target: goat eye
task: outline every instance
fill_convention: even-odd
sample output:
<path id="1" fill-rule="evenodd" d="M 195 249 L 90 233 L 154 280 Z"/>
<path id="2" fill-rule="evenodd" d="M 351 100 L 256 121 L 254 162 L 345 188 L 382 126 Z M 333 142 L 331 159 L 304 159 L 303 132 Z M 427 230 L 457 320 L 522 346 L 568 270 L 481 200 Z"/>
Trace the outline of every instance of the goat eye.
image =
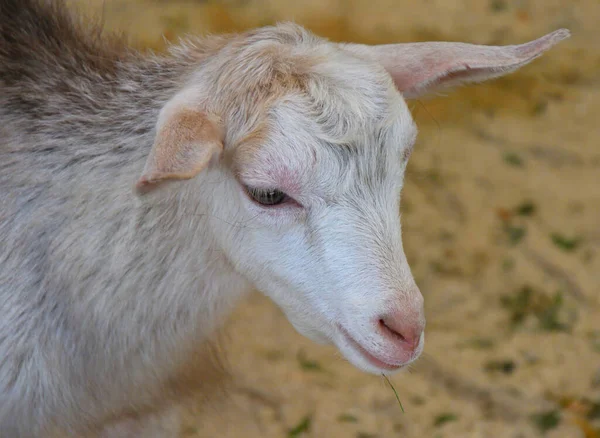
<path id="1" fill-rule="evenodd" d="M 267 206 L 273 206 L 281 204 L 288 200 L 288 196 L 283 192 L 276 189 L 259 189 L 246 187 L 251 198 L 256 202 L 262 205 Z"/>

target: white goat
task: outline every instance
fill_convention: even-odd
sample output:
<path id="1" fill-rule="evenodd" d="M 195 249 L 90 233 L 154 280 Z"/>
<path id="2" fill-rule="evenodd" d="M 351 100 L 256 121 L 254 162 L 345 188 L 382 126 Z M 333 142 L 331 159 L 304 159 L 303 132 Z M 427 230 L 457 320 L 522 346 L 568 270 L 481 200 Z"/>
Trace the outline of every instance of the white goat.
<path id="1" fill-rule="evenodd" d="M 210 378 L 201 372 L 204 346 L 239 297 L 257 287 L 281 307 L 299 332 L 317 341 L 334 343 L 352 364 L 374 374 L 398 370 L 418 357 L 424 344 L 423 298 L 412 277 L 400 240 L 399 199 L 405 167 L 417 132 L 404 98 L 412 98 L 437 88 L 498 77 L 525 65 L 569 34 L 563 29 L 521 46 L 491 47 L 445 42 L 372 46 L 331 43 L 289 23 L 241 34 L 192 40 L 170 49 L 170 55 L 146 57 L 82 29 L 59 2 L 44 0 L 4 0 L 0 1 L 0 367 L 0 436 L 9 438 L 95 434 L 108 424 L 104 434 L 149 436 L 130 427 L 134 419 L 160 412 Z"/>

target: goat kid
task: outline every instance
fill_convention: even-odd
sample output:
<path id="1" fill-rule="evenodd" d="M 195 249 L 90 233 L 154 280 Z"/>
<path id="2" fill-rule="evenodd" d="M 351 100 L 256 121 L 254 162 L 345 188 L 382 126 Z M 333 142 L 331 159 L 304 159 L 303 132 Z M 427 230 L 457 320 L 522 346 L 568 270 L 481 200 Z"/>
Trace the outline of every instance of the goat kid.
<path id="1" fill-rule="evenodd" d="M 298 331 L 316 341 L 334 343 L 350 362 L 369 373 L 391 373 L 414 361 L 423 350 L 425 321 L 422 295 L 414 281 L 402 247 L 398 206 L 403 176 L 417 131 L 405 101 L 440 88 L 495 78 L 517 70 L 569 35 L 562 29 L 524 45 L 494 47 L 445 42 L 369 46 L 331 43 L 291 23 L 231 35 L 191 39 L 172 47 L 166 56 L 145 56 L 83 27 L 60 2 L 44 0 L 1 0 L 0 5 L 0 341 L 0 436 L 12 438 L 92 434 L 119 418 L 126 424 L 157 412 L 201 385 L 203 374 L 190 365 L 237 300 L 254 287 L 275 300 Z M 115 426 L 104 431 L 115 436 L 146 435 L 132 428 Z"/>

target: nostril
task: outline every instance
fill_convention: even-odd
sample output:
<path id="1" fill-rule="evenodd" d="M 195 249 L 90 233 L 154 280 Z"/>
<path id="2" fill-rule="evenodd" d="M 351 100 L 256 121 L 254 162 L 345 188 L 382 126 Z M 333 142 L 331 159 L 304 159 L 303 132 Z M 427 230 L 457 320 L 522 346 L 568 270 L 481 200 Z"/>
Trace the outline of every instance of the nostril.
<path id="1" fill-rule="evenodd" d="M 397 338 L 404 342 L 407 342 L 407 340 L 403 334 L 388 325 L 384 319 L 379 319 L 379 324 L 382 329 Z"/>
<path id="2" fill-rule="evenodd" d="M 424 322 L 420 319 L 415 320 L 414 316 L 405 312 L 399 312 L 395 314 L 385 315 L 377 320 L 380 333 L 391 341 L 395 341 L 397 347 L 401 348 L 407 351 L 415 351 L 420 343 L 424 327 Z"/>

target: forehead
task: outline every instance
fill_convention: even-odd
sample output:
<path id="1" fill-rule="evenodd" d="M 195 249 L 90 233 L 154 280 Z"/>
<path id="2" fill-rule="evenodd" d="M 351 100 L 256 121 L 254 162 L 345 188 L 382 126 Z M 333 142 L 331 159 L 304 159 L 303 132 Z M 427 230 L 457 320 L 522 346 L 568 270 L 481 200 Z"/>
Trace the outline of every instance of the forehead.
<path id="1" fill-rule="evenodd" d="M 341 93 L 316 96 L 302 93 L 290 94 L 273 106 L 267 118 L 266 128 L 253 144 L 245 145 L 237 156 L 243 160 L 242 170 L 249 182 L 268 187 L 277 186 L 293 193 L 297 190 L 311 191 L 325 197 L 332 197 L 349 190 L 356 192 L 351 187 L 373 190 L 384 187 L 392 192 L 399 183 L 405 166 L 405 151 L 412 146 L 416 131 L 411 117 L 402 99 L 381 99 L 375 103 L 367 97 L 347 97 L 344 89 Z"/>
<path id="2" fill-rule="evenodd" d="M 341 51 L 333 52 L 324 62 L 314 66 L 313 73 L 302 91 L 290 93 L 275 103 L 269 113 L 271 135 L 277 144 L 297 143 L 299 147 L 305 146 L 316 149 L 316 154 L 321 155 L 329 152 L 363 164 L 385 162 L 394 166 L 406 156 L 406 149 L 411 148 L 417 132 L 414 122 L 404 100 L 394 86 L 388 74 L 379 66 L 350 56 Z"/>
<path id="3" fill-rule="evenodd" d="M 381 136 L 383 131 L 396 127 L 396 133 L 412 139 L 415 129 L 411 116 L 402 97 L 395 87 L 389 74 L 377 63 L 359 57 L 345 50 L 343 46 L 319 38 L 299 26 L 287 23 L 254 31 L 231 44 L 224 56 L 215 58 L 216 81 L 210 91 L 219 95 L 219 100 L 225 102 L 234 125 L 243 128 L 232 134 L 236 138 L 231 143 L 236 144 L 263 122 L 264 115 L 268 123 L 276 125 L 283 118 L 286 122 L 284 128 L 288 132 L 293 124 L 298 125 L 296 132 L 309 125 L 312 133 L 328 143 L 358 146 L 362 143 L 371 143 L 374 136 Z M 398 147 L 411 141 L 395 141 Z"/>
<path id="4" fill-rule="evenodd" d="M 274 175 L 272 181 L 293 175 L 298 181 L 298 185 L 315 184 L 319 181 L 371 179 L 376 174 L 379 178 L 401 173 L 407 148 L 411 148 L 416 134 L 416 128 L 405 102 L 394 86 L 390 77 L 380 65 L 355 57 L 333 44 L 327 43 L 311 48 L 310 62 L 303 64 L 301 85 L 288 90 L 270 102 L 259 136 L 252 136 L 255 141 L 235 153 L 248 171 L 256 170 L 255 176 L 266 174 Z M 356 171 L 361 174 L 363 178 L 356 178 Z M 306 53 L 301 53 L 301 58 L 306 60 Z"/>
<path id="5" fill-rule="evenodd" d="M 371 141 L 374 136 L 381 137 L 385 132 L 398 128 L 397 133 L 403 131 L 410 136 L 415 127 L 404 100 L 396 89 L 390 77 L 381 66 L 355 57 L 335 47 L 323 61 L 315 64 L 304 94 L 306 111 L 304 115 L 312 117 L 320 129 L 316 130 L 329 142 L 356 146 L 360 147 L 360 142 Z"/>

